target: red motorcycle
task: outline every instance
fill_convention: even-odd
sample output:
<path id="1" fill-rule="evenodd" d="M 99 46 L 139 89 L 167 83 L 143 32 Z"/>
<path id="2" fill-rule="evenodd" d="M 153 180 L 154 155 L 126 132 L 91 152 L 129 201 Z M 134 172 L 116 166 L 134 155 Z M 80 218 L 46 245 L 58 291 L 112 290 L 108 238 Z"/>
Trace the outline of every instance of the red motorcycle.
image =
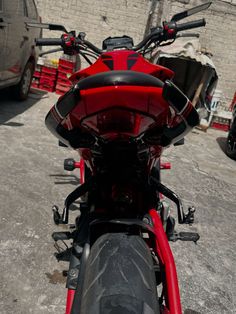
<path id="1" fill-rule="evenodd" d="M 59 252 L 56 256 L 58 260 L 69 260 L 69 268 L 67 279 L 68 291 L 66 309 L 66 314 L 131 313 L 150 314 L 163 313 L 178 314 L 182 313 L 176 268 L 168 241 L 184 240 L 197 242 L 200 236 L 196 233 L 175 232 L 175 221 L 162 201 L 163 196 L 176 203 L 179 224 L 192 224 L 194 220 L 194 208 L 189 208 L 188 213 L 184 212 L 180 198 L 160 182 L 160 169 L 169 166 L 160 164 L 160 157 L 164 148 L 179 143 L 189 131 L 199 123 L 199 116 L 189 100 L 171 81 L 174 74 L 171 70 L 149 62 L 143 57 L 159 46 L 173 43 L 180 31 L 205 26 L 205 19 L 180 24 L 176 23 L 181 19 L 208 8 L 209 3 L 175 15 L 170 22 L 164 22 L 162 27 L 154 28 L 136 47 L 131 37 L 110 37 L 104 40 L 101 50 L 85 39 L 85 33 L 66 32 L 60 39 L 37 39 L 37 45 L 45 46 L 58 45 L 69 55 L 78 54 L 83 57 L 90 63 L 89 67 L 75 73 L 70 77 L 73 85 L 69 92 L 59 98 L 46 117 L 46 127 L 65 145 L 71 147 L 79 152 L 81 160 L 78 164 L 72 160 L 65 160 L 65 169 L 70 170 L 80 166 L 82 184 L 75 189 L 65 200 L 65 206 L 61 214 L 57 206 L 53 206 L 55 224 L 68 224 L 71 205 L 80 198 L 80 214 L 76 220 L 71 232 L 55 232 L 52 236 L 55 241 L 72 240 L 72 247 Z M 67 30 L 59 25 L 46 24 L 40 26 L 55 30 Z M 93 57 L 97 60 L 93 64 L 89 57 Z"/>

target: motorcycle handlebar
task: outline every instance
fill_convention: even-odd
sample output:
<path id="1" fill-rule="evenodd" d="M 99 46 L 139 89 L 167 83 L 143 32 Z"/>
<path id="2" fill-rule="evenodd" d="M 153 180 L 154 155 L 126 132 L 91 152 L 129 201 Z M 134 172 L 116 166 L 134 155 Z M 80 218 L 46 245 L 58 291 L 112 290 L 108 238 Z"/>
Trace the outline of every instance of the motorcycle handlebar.
<path id="1" fill-rule="evenodd" d="M 153 42 L 155 41 L 162 40 L 160 41 L 166 40 L 164 28 L 158 28 L 150 34 L 143 39 L 138 45 L 133 47 L 133 50 L 137 51 L 144 47 L 149 41 Z M 181 24 L 170 24 L 172 30 L 172 26 L 174 31 L 174 35 L 176 38 L 176 33 L 182 31 L 205 26 L 206 22 L 204 18 L 199 20 L 193 21 Z M 39 38 L 41 39 L 36 39 L 36 46 L 59 46 L 64 47 L 62 46 L 66 43 L 65 42 L 62 38 Z M 86 46 L 96 53 L 101 55 L 102 51 L 102 50 L 98 48 L 90 42 L 86 40 L 82 40 L 76 37 L 75 42 L 77 44 L 81 44 Z M 166 38 L 169 39 L 171 38 Z"/>
<path id="2" fill-rule="evenodd" d="M 60 38 L 39 38 L 41 39 L 36 39 L 35 42 L 36 42 L 36 46 L 62 46 L 63 44 L 63 40 Z"/>
<path id="3" fill-rule="evenodd" d="M 177 24 L 176 27 L 177 32 L 185 30 L 187 30 L 195 28 L 202 27 L 206 25 L 206 23 L 205 19 L 201 19 L 199 20 L 193 21 L 181 24 Z"/>
<path id="4" fill-rule="evenodd" d="M 177 33 L 184 30 L 187 30 L 195 28 L 202 27 L 206 25 L 206 23 L 205 19 L 201 19 L 199 20 L 193 21 L 181 24 L 171 23 L 173 22 L 167 23 L 167 25 L 169 24 L 172 29 L 172 26 L 174 31 L 175 31 L 174 35 L 175 37 Z M 133 50 L 139 50 L 145 46 L 148 42 L 150 40 L 154 41 L 170 39 L 165 37 L 165 29 L 163 28 L 159 28 L 153 32 L 143 39 L 138 45 L 133 48 Z"/>

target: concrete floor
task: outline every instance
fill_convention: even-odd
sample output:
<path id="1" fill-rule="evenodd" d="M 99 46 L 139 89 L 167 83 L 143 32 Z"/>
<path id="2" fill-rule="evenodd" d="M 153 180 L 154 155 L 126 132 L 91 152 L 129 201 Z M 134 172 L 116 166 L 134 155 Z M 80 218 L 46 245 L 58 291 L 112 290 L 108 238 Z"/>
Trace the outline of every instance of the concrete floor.
<path id="1" fill-rule="evenodd" d="M 65 280 L 61 273 L 67 265 L 57 263 L 53 255 L 55 251 L 50 234 L 58 228 L 53 225 L 51 214 L 51 207 L 55 203 L 62 207 L 65 196 L 79 183 L 77 173 L 70 173 L 63 170 L 63 158 L 76 156 L 74 152 L 57 146 L 57 140 L 44 128 L 44 117 L 57 98 L 54 94 L 42 99 L 29 98 L 27 102 L 19 103 L 10 100 L 9 94 L 0 92 L 0 99 L 0 211 L 1 215 L 0 230 L 0 314 L 32 314 L 64 313 L 65 299 Z M 227 133 L 210 129 L 208 132 L 195 131 L 188 136 L 184 146 L 168 148 L 163 159 L 172 162 L 172 170 L 163 172 L 163 182 L 181 196 L 185 205 L 197 205 L 196 225 L 189 227 L 176 226 L 178 230 L 197 230 L 202 237 L 197 245 L 185 242 L 177 242 L 172 245 L 178 271 L 184 313 L 225 314 L 236 313 L 236 192 L 236 162 L 229 159 L 222 150 Z"/>

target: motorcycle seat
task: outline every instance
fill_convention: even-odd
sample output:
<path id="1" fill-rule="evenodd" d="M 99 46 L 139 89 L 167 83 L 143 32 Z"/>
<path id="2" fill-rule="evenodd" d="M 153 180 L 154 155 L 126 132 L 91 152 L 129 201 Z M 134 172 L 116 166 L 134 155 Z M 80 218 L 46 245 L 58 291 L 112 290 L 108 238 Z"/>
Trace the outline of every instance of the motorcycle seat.
<path id="1" fill-rule="evenodd" d="M 81 90 L 86 90 L 86 89 L 103 87 L 112 86 L 135 86 L 158 87 L 163 87 L 163 82 L 159 79 L 151 75 L 139 72 L 127 70 L 122 71 L 112 71 L 104 72 L 97 74 L 93 75 L 83 79 L 77 83 L 75 88 Z"/>

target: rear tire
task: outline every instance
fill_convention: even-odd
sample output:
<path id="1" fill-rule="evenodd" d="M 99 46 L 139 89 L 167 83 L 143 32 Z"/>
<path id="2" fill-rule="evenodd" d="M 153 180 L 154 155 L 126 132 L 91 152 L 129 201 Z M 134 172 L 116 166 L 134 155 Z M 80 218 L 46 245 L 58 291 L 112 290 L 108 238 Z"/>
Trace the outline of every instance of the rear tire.
<path id="1" fill-rule="evenodd" d="M 93 245 L 86 265 L 85 276 L 81 301 L 81 314 L 155 314 L 160 313 L 158 301 L 155 277 L 152 258 L 148 247 L 142 238 L 138 236 L 116 233 L 118 234 L 106 234 L 101 236 Z"/>

